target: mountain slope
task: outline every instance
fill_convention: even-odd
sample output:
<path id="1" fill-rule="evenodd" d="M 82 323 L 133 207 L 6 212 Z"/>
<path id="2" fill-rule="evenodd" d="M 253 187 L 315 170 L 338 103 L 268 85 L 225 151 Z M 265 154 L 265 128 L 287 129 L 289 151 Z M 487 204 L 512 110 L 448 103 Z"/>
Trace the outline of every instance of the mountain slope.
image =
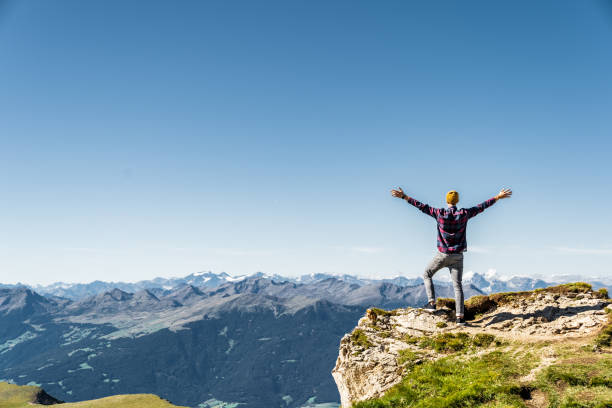
<path id="1" fill-rule="evenodd" d="M 168 402 L 154 395 L 148 394 L 120 395 L 107 397 L 102 399 L 78 402 L 74 403 L 65 403 L 52 397 L 39 387 L 35 386 L 20 386 L 4 382 L 0 382 L 0 408 L 26 408 L 34 406 L 43 406 L 59 404 L 63 407 L 70 408 L 170 408 L 174 407 L 181 408 Z"/>
<path id="2" fill-rule="evenodd" d="M 0 382 L 0 408 L 23 408 L 35 405 L 52 405 L 61 403 L 62 401 L 53 398 L 40 388 L 35 386 L 18 386 L 13 384 L 9 384 L 4 382 Z"/>
<path id="3" fill-rule="evenodd" d="M 337 280 L 300 284 L 257 277 L 222 285 L 214 290 L 186 285 L 163 294 L 141 291 L 133 294 L 117 289 L 77 301 L 59 305 L 49 300 L 54 306 L 9 322 L 0 315 L 0 328 L 11 327 L 10 332 L 0 339 L 0 377 L 22 384 L 35 382 L 64 400 L 74 401 L 127 393 L 154 393 L 181 404 L 193 406 L 213 400 L 244 404 L 248 407 L 286 406 L 295 408 L 309 402 L 338 402 L 338 395 L 329 373 L 340 338 L 369 306 L 396 304 L 406 305 L 408 301 L 424 302 L 420 288 L 400 288 L 389 284 L 364 287 Z"/>

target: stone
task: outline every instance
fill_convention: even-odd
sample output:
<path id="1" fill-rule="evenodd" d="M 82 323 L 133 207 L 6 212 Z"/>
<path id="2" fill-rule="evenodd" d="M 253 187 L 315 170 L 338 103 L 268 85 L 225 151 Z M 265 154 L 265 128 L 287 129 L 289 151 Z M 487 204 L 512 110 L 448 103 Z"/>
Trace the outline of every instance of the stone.
<path id="1" fill-rule="evenodd" d="M 399 351 L 407 349 L 421 354 L 413 364 L 434 360 L 444 356 L 428 349 L 421 349 L 412 341 L 405 342 L 406 336 L 417 337 L 429 336 L 458 330 L 453 321 L 452 311 L 442 309 L 430 314 L 417 309 L 407 308 L 394 311 L 394 315 L 376 316 L 369 310 L 367 315 L 360 319 L 357 327 L 366 335 L 371 346 L 367 348 L 352 343 L 350 335 L 345 335 L 341 341 L 338 359 L 332 373 L 340 394 L 342 407 L 350 407 L 353 403 L 382 396 L 387 390 L 400 382 L 411 365 L 398 365 Z M 578 295 L 572 294 L 538 294 L 500 305 L 495 309 L 485 313 L 467 327 L 460 330 L 472 335 L 479 333 L 487 333 L 510 340 L 531 341 L 538 339 L 549 340 L 554 337 L 563 338 L 573 338 L 592 335 L 608 322 L 608 315 L 602 310 L 611 302 L 606 299 L 599 299 L 593 292 Z M 381 329 L 388 333 L 388 337 L 380 336 Z"/>

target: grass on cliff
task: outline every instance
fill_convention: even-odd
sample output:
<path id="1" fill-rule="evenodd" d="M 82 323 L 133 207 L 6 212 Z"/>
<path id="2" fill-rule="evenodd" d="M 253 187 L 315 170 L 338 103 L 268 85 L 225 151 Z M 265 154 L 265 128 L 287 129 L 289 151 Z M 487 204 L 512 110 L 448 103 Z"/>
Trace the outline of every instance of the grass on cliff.
<path id="1" fill-rule="evenodd" d="M 582 342 L 539 342 L 530 344 L 501 342 L 490 334 L 443 333 L 432 337 L 420 337 L 406 335 L 401 339 L 413 348 L 400 351 L 397 362 L 408 369 L 401 382 L 387 391 L 383 397 L 355 403 L 353 408 L 532 408 L 612 408 L 612 310 L 607 308 L 608 322 L 595 338 L 589 338 Z M 561 294 L 575 294 L 592 292 L 591 286 L 585 283 L 572 283 L 529 292 L 516 292 L 474 297 L 465 302 L 471 316 L 486 312 L 499 305 L 540 293 Z M 421 354 L 415 347 L 434 350 L 448 355 L 436 361 L 424 361 Z M 555 359 L 550 366 L 543 365 L 543 350 L 553 348 Z M 478 357 L 466 353 L 493 346 L 503 346 Z M 607 290 L 600 290 L 595 293 L 600 298 L 608 298 Z M 442 300 L 443 305 L 454 308 L 454 300 Z M 526 374 L 537 367 L 536 376 Z"/>
<path id="2" fill-rule="evenodd" d="M 400 384 L 392 388 L 381 398 L 355 403 L 352 408 L 457 408 L 461 407 L 488 408 L 522 408 L 531 407 L 566 408 L 612 408 L 612 349 L 593 351 L 576 344 L 558 344 L 554 346 L 558 359 L 551 365 L 540 370 L 534 381 L 527 383 L 521 382 L 529 372 L 540 364 L 539 357 L 541 349 L 551 347 L 548 342 L 524 348 L 521 344 L 504 350 L 496 350 L 478 357 L 465 358 L 465 354 L 454 354 L 436 361 L 425 361 L 418 365 L 413 363 L 420 361 L 420 354 L 409 351 L 400 354 L 399 363 L 406 363 L 410 369 Z M 535 404 L 536 396 L 540 397 L 539 403 Z"/>
<path id="3" fill-rule="evenodd" d="M 463 332 L 454 333 L 449 332 L 431 336 L 417 336 L 405 335 L 401 340 L 410 345 L 415 345 L 423 349 L 431 349 L 441 353 L 465 351 L 472 349 L 489 347 L 490 345 L 500 346 L 503 342 L 491 334 L 481 333 L 471 336 Z"/>
<path id="4" fill-rule="evenodd" d="M 605 310 L 608 315 L 608 321 L 607 325 L 603 328 L 595 340 L 595 345 L 599 347 L 608 347 L 612 345 L 612 309 L 606 308 Z"/>
<path id="5" fill-rule="evenodd" d="M 18 408 L 32 406 L 30 403 L 34 401 L 41 388 L 33 386 L 19 386 L 3 382 L 0 382 L 0 408 Z"/>
<path id="6" fill-rule="evenodd" d="M 477 358 L 472 358 L 466 361 L 460 361 L 452 357 L 445 358 L 415 366 L 399 384 L 389 390 L 382 398 L 365 401 L 354 404 L 353 408 L 428 408 L 491 406 L 509 407 L 525 407 L 520 396 L 521 388 L 517 380 L 520 375 L 524 375 L 529 369 L 528 363 L 505 353 L 495 351 Z"/>
<path id="7" fill-rule="evenodd" d="M 155 395 L 149 394 L 133 394 L 129 395 L 117 395 L 95 400 L 86 401 L 71 403 L 64 403 L 56 406 L 64 408 L 182 408 L 166 401 Z M 41 390 L 38 386 L 20 386 L 3 382 L 0 382 L 0 408 L 27 408 L 48 406 L 33 403 Z"/>
<path id="8" fill-rule="evenodd" d="M 452 354 L 435 361 L 423 361 L 421 353 L 408 349 L 400 351 L 397 363 L 409 369 L 401 383 L 387 391 L 383 397 L 353 404 L 353 408 L 523 408 L 531 407 L 546 408 L 612 408 L 612 310 L 608 307 L 609 322 L 594 339 L 590 338 L 586 342 L 540 342 L 531 344 L 527 347 L 521 343 L 504 343 L 504 347 L 480 356 L 469 357 L 464 351 L 501 344 L 494 336 L 487 334 L 468 335 L 464 333 L 445 333 L 429 338 L 406 336 L 402 339 L 412 345 Z M 551 348 L 556 359 L 550 366 L 541 365 L 542 351 Z M 532 380 L 525 380 L 527 374 L 536 367 L 540 370 Z"/>
<path id="9" fill-rule="evenodd" d="M 369 340 L 367 336 L 363 330 L 359 329 L 355 329 L 351 334 L 350 338 L 353 343 L 362 347 L 365 349 L 372 347 L 373 345 Z"/>
<path id="10" fill-rule="evenodd" d="M 599 352 L 582 348 L 578 350 L 571 346 L 561 346 L 557 351 L 561 358 L 550 366 L 541 371 L 532 387 L 546 395 L 547 406 L 557 408 L 607 408 L 612 407 L 612 354 L 610 349 Z"/>
<path id="11" fill-rule="evenodd" d="M 118 395 L 95 400 L 61 404 L 61 408 L 179 408 L 179 407 L 168 402 L 155 395 L 149 394 L 133 394 L 129 395 Z"/>

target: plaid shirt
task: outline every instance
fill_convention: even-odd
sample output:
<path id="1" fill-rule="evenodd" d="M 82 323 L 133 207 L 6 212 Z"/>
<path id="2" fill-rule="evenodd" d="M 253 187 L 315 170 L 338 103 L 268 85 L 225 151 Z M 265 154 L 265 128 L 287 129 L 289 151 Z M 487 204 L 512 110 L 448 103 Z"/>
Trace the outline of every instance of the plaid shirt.
<path id="1" fill-rule="evenodd" d="M 467 250 L 466 233 L 467 222 L 471 218 L 482 212 L 487 208 L 494 204 L 497 200 L 492 198 L 474 207 L 457 209 L 456 206 L 445 208 L 433 208 L 412 198 L 407 197 L 408 202 L 426 214 L 431 216 L 437 220 L 437 247 L 440 252 L 445 253 L 460 253 Z"/>

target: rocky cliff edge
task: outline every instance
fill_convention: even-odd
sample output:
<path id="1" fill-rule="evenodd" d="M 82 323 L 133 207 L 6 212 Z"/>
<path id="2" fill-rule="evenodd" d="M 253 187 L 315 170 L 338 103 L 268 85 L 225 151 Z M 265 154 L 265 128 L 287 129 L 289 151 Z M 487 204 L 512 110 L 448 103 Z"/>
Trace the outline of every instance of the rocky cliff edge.
<path id="1" fill-rule="evenodd" d="M 612 334 L 612 311 L 607 307 L 612 303 L 605 290 L 592 291 L 590 285 L 583 283 L 573 283 L 526 292 L 504 293 L 470 298 L 466 303 L 467 327 L 459 327 L 454 322 L 454 301 L 450 299 L 438 299 L 438 309 L 433 313 L 426 313 L 422 309 L 410 308 L 387 311 L 375 308 L 369 309 L 353 331 L 342 338 L 338 358 L 332 373 L 340 394 L 342 406 L 347 408 L 358 402 L 381 398 L 388 393 L 398 400 L 389 406 L 410 406 L 409 396 L 402 396 L 401 384 L 418 367 L 440 360 L 454 358 L 458 361 L 469 361 L 495 351 L 527 356 L 519 363 L 516 359 L 516 372 L 506 379 L 515 386 L 509 388 L 508 400 L 512 400 L 514 391 L 518 406 L 547 406 L 549 399 L 560 397 L 560 393 L 540 391 L 534 384 L 543 370 L 567 358 L 571 350 L 558 348 L 554 344 L 574 344 L 587 352 L 594 353 L 609 345 Z M 603 380 L 610 390 L 610 372 L 606 373 Z M 604 364 L 612 365 L 612 358 L 608 358 Z M 462 390 L 462 395 L 470 394 Z"/>

